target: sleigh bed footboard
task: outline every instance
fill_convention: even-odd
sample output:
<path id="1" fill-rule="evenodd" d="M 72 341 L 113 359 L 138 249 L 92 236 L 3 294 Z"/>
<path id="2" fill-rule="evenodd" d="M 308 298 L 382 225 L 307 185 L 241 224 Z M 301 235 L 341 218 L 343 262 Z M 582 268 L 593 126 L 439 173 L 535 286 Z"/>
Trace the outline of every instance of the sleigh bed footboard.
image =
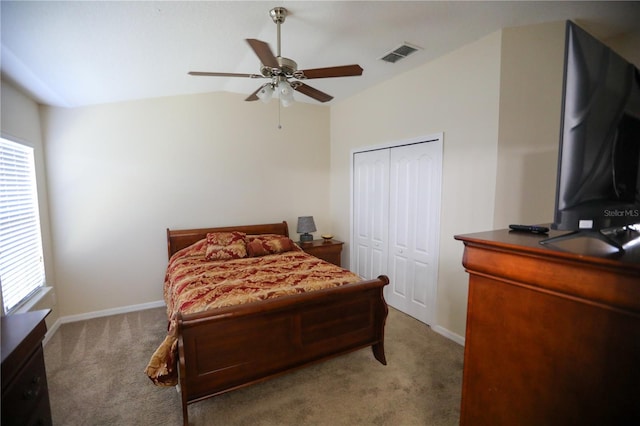
<path id="1" fill-rule="evenodd" d="M 381 363 L 386 365 L 384 350 L 384 328 L 388 310 L 383 294 L 383 287 L 389 283 L 387 276 L 381 276 L 376 279 L 349 284 L 339 287 L 261 301 L 244 305 L 226 307 L 188 315 L 178 315 L 179 379 L 183 410 L 184 425 L 188 425 L 188 405 L 220 394 L 271 378 L 304 366 L 372 345 L 374 357 Z"/>

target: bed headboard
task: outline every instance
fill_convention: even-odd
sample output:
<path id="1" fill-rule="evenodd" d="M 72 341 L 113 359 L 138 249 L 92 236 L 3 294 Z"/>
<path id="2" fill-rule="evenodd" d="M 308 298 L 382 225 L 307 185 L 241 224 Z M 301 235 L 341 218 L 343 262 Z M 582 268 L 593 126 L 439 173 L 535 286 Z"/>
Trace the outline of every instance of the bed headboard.
<path id="1" fill-rule="evenodd" d="M 167 228 L 167 238 L 168 254 L 169 258 L 176 252 L 206 237 L 207 233 L 218 232 L 227 232 L 232 231 L 243 232 L 247 234 L 277 234 L 289 237 L 287 221 L 284 221 L 280 223 L 234 226 L 181 230 L 171 230 Z"/>

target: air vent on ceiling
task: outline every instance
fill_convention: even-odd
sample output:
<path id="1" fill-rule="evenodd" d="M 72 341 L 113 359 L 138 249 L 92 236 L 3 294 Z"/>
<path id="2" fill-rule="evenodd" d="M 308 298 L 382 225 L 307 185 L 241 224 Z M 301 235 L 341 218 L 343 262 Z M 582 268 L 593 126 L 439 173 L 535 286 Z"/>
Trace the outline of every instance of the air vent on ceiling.
<path id="1" fill-rule="evenodd" d="M 386 62 L 394 63 L 404 58 L 422 48 L 405 42 L 401 45 L 392 51 L 386 54 L 382 57 L 380 59 Z"/>

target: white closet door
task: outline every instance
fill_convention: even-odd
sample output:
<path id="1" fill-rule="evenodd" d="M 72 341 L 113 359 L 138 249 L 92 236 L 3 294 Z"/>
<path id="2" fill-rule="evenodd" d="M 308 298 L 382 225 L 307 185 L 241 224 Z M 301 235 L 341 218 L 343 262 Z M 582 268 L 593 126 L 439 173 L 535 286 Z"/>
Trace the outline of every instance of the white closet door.
<path id="1" fill-rule="evenodd" d="M 435 293 L 437 274 L 442 148 L 441 143 L 431 142 L 391 148 L 390 153 L 390 176 L 389 249 L 389 272 L 390 284 L 386 289 L 385 297 L 390 305 L 428 324 L 432 323 L 434 317 Z"/>
<path id="2" fill-rule="evenodd" d="M 387 236 L 388 232 L 389 178 L 389 149 L 383 149 L 358 153 L 354 154 L 353 177 L 353 202 L 354 224 L 353 239 L 355 259 L 351 260 L 351 269 L 365 279 L 371 279 L 383 274 L 387 274 L 388 248 Z"/>

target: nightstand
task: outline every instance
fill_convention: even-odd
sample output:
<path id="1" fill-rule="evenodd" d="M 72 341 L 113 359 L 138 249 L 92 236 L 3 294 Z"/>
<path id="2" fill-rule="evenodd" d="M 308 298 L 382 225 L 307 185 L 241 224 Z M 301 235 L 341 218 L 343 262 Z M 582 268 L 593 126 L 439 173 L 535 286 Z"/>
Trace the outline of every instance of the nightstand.
<path id="1" fill-rule="evenodd" d="M 2 359 L 1 369 L 2 377 L 2 425 L 48 425 L 52 424 L 42 343 L 46 330 L 45 318 L 51 310 L 41 310 L 19 314 L 15 314 L 2 317 L 1 327 L 2 333 L 1 339 Z"/>
<path id="2" fill-rule="evenodd" d="M 341 267 L 341 254 L 343 242 L 335 240 L 330 240 L 326 241 L 322 239 L 320 240 L 315 240 L 308 242 L 298 242 L 297 244 L 306 252 L 314 256 Z"/>

